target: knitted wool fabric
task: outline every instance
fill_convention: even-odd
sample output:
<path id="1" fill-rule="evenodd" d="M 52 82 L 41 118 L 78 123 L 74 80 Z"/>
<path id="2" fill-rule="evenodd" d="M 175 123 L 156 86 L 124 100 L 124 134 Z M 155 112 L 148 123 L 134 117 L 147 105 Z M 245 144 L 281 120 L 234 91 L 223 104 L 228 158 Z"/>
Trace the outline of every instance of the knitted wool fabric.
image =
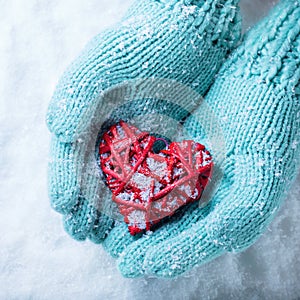
<path id="1" fill-rule="evenodd" d="M 208 0 L 204 1 L 172 0 L 138 0 L 131 8 L 121 22 L 114 27 L 98 35 L 89 43 L 81 54 L 71 65 L 63 75 L 57 86 L 48 110 L 47 121 L 49 129 L 53 133 L 49 169 L 49 191 L 52 207 L 64 215 L 64 225 L 67 232 L 77 240 L 83 240 L 88 237 L 95 242 L 100 242 L 113 225 L 113 221 L 99 213 L 101 190 L 98 182 L 84 170 L 84 160 L 88 147 L 82 140 L 87 128 L 91 127 L 95 116 L 101 116 L 101 107 L 103 99 L 99 95 L 120 83 L 139 78 L 162 78 L 174 80 L 196 89 L 199 94 L 203 95 L 211 84 L 226 55 L 238 42 L 240 35 L 240 19 L 239 10 L 236 5 L 239 0 Z M 137 111 L 134 105 L 129 111 Z M 81 193 L 84 187 L 86 193 Z"/>
<path id="2" fill-rule="evenodd" d="M 222 183 L 217 193 L 208 205 L 202 210 L 195 203 L 182 211 L 180 216 L 175 216 L 171 221 L 149 235 L 138 238 L 130 237 L 124 226 L 115 227 L 104 242 L 105 248 L 115 257 L 120 257 L 118 261 L 120 272 L 127 277 L 136 277 L 149 274 L 161 277 L 175 277 L 228 251 L 241 251 L 255 242 L 273 218 L 289 186 L 295 178 L 300 162 L 300 105 L 299 101 L 300 87 L 300 1 L 281 1 L 267 18 L 263 20 L 247 34 L 243 42 L 224 65 L 207 95 L 205 99 L 219 119 L 225 136 L 227 153 L 227 159 L 223 166 L 224 176 Z M 205 133 L 195 121 L 195 117 L 186 120 L 186 126 L 196 139 L 200 141 L 205 138 Z M 210 150 L 214 156 L 214 149 Z"/>
<path id="3" fill-rule="evenodd" d="M 212 0 L 202 1 L 172 0 L 168 1 L 142 0 L 135 3 L 119 25 L 96 36 L 63 75 L 57 87 L 49 107 L 47 121 L 49 129 L 64 142 L 73 142 L 88 125 L 91 117 L 90 111 L 96 108 L 96 100 L 99 94 L 109 88 L 127 80 L 139 78 L 164 78 L 173 79 L 196 88 L 198 93 L 203 95 L 208 88 L 228 51 L 236 45 L 240 35 L 240 22 L 239 11 L 236 6 L 237 0 Z"/>

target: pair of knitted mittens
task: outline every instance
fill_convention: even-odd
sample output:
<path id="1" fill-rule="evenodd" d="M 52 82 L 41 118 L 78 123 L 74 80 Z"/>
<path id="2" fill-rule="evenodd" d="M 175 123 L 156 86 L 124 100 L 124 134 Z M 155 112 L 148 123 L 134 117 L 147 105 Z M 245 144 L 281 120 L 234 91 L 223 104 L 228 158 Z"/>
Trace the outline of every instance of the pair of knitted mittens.
<path id="1" fill-rule="evenodd" d="M 291 183 L 295 179 L 300 162 L 300 105 L 299 101 L 300 57 L 300 1 L 282 0 L 269 15 L 246 34 L 238 47 L 241 23 L 237 0 L 139 0 L 131 8 L 120 23 L 113 28 L 95 37 L 63 75 L 57 87 L 49 107 L 47 122 L 52 135 L 51 160 L 49 166 L 49 188 L 52 207 L 63 215 L 65 230 L 77 240 L 89 239 L 98 243 L 103 242 L 104 247 L 113 257 L 117 258 L 120 271 L 125 277 L 136 277 L 149 274 L 161 277 L 175 277 L 228 251 L 240 251 L 254 243 L 271 221 Z M 86 173 L 85 158 L 88 147 L 82 138 L 95 123 L 95 116 L 100 116 L 108 98 L 100 96 L 106 91 L 124 82 L 143 78 L 157 78 L 176 81 L 195 90 L 199 94 L 205 97 L 205 101 L 217 118 L 224 136 L 226 160 L 220 166 L 224 175 L 216 193 L 208 204 L 201 209 L 197 202 L 186 206 L 149 235 L 131 236 L 126 225 L 115 221 L 99 209 L 101 183 Z M 202 114 L 201 105 L 193 110 L 193 114 L 178 113 L 176 109 L 169 111 L 169 116 L 182 120 L 184 126 L 196 142 L 206 139 L 206 133 L 196 120 Z M 137 111 L 141 108 L 134 103 L 126 109 L 128 114 Z M 160 102 L 147 102 L 146 109 L 158 108 Z M 215 149 L 210 149 L 213 156 Z"/>

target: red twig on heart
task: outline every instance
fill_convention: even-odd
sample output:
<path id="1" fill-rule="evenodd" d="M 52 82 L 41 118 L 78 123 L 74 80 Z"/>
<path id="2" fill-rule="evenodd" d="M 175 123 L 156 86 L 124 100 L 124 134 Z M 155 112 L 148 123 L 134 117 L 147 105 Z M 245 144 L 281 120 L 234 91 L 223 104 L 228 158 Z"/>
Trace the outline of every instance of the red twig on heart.
<path id="1" fill-rule="evenodd" d="M 156 139 L 147 132 L 143 132 L 135 127 L 121 121 L 113 126 L 103 135 L 99 150 L 100 154 L 101 167 L 106 177 L 107 183 L 113 194 L 113 200 L 118 204 L 120 211 L 129 227 L 131 233 L 135 234 L 145 229 L 149 230 L 152 225 L 167 216 L 171 215 L 180 207 L 188 203 L 198 200 L 211 175 L 212 167 L 212 159 L 210 154 L 203 145 L 189 140 L 178 143 L 174 142 L 170 144 L 168 148 L 156 154 L 152 149 Z"/>

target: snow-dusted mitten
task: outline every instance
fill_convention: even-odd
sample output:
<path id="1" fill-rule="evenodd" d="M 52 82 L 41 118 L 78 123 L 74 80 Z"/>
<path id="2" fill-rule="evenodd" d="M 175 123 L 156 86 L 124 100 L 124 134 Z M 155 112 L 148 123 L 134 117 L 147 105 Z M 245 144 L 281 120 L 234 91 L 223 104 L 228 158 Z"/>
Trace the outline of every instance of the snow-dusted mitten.
<path id="1" fill-rule="evenodd" d="M 90 42 L 81 54 L 70 66 L 63 75 L 57 86 L 49 107 L 47 118 L 48 127 L 53 135 L 49 168 L 49 191 L 52 207 L 64 215 L 64 223 L 66 231 L 77 240 L 83 240 L 88 237 L 97 243 L 101 241 L 113 225 L 113 220 L 100 213 L 101 199 L 102 194 L 100 184 L 90 172 L 98 172 L 86 165 L 85 157 L 94 151 L 94 145 L 87 145 L 85 138 L 90 134 L 90 129 L 97 118 L 106 119 L 102 109 L 105 101 L 104 92 L 127 81 L 142 78 L 156 78 L 173 80 L 194 88 L 201 96 L 207 91 L 228 52 L 237 45 L 240 35 L 240 17 L 237 5 L 238 0 L 137 0 L 120 23 L 98 35 Z M 129 113 L 141 109 L 133 105 L 128 109 Z M 152 105 L 159 106 L 150 102 L 143 109 Z M 186 118 L 184 112 L 179 118 Z"/>
<path id="2" fill-rule="evenodd" d="M 175 277 L 194 267 L 210 261 L 228 251 L 240 251 L 250 246 L 259 238 L 275 215 L 286 192 L 296 176 L 300 160 L 300 105 L 299 101 L 300 87 L 300 2 L 285 0 L 278 4 L 267 17 L 254 27 L 245 37 L 242 43 L 222 67 L 214 83 L 206 96 L 206 101 L 218 118 L 224 134 L 226 145 L 226 159 L 222 167 L 224 174 L 222 182 L 216 194 L 205 208 L 199 208 L 196 203 L 183 210 L 179 217 L 175 216 L 166 224 L 152 233 L 135 239 L 129 235 L 125 226 L 116 226 L 105 240 L 104 247 L 115 257 L 119 257 L 118 263 L 121 273 L 127 277 L 137 277 L 146 274 L 162 277 Z M 192 115 L 186 122 L 186 127 L 196 141 L 205 139 L 205 133 Z M 210 149 L 213 156 L 215 149 Z M 201 109 L 195 113 L 201 114 Z"/>

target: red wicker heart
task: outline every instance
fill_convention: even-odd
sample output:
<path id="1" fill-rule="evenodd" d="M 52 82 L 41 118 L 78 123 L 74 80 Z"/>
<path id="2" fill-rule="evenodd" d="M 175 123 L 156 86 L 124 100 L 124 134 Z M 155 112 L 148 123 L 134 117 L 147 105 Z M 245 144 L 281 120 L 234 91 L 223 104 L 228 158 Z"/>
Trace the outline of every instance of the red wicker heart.
<path id="1" fill-rule="evenodd" d="M 157 139 L 146 132 L 141 131 L 135 127 L 121 121 L 117 124 L 112 126 L 102 137 L 99 148 L 101 168 L 106 178 L 106 182 L 113 194 L 113 199 L 118 205 L 120 211 L 129 227 L 129 231 L 133 235 L 144 230 L 149 230 L 151 226 L 166 217 L 171 215 L 182 206 L 200 199 L 202 193 L 212 172 L 212 158 L 208 150 L 202 145 L 190 140 L 185 140 L 181 142 L 173 142 L 165 149 L 155 154 L 152 148 Z"/>

